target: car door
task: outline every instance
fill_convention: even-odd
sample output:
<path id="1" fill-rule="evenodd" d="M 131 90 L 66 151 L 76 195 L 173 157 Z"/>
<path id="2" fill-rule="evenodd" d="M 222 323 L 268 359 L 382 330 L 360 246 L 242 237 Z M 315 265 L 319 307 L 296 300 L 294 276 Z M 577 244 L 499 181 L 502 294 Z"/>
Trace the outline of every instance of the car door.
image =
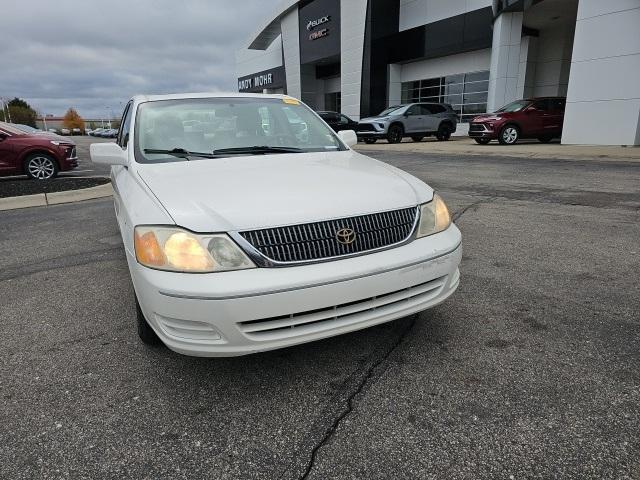
<path id="1" fill-rule="evenodd" d="M 442 114 L 445 110 L 445 108 L 439 105 L 435 104 L 421 104 L 424 114 L 424 132 L 433 132 L 437 131 L 440 123 Z"/>
<path id="2" fill-rule="evenodd" d="M 416 133 L 425 131 L 424 128 L 425 118 L 424 111 L 420 104 L 414 104 L 407 109 L 405 113 L 404 129 L 406 133 Z"/>
<path id="3" fill-rule="evenodd" d="M 0 130 L 0 173 L 8 173 L 12 171 L 17 169 L 15 154 L 15 150 L 13 146 L 12 137 L 9 133 L 2 130 Z"/>
<path id="4" fill-rule="evenodd" d="M 128 169 L 121 165 L 111 166 L 111 180 L 114 190 L 113 198 L 116 217 L 120 225 L 122 231 L 130 224 L 130 217 L 128 212 L 124 211 L 124 204 L 121 196 L 121 192 L 130 189 L 129 183 L 131 181 Z M 132 102 L 129 102 L 125 108 L 122 119 L 116 142 L 123 150 L 127 150 L 129 141 L 132 116 Z"/>
<path id="5" fill-rule="evenodd" d="M 549 99 L 549 115 L 547 123 L 546 128 L 550 135 L 561 136 L 564 117 L 564 113 L 566 101 L 564 98 L 557 98 L 555 99 Z"/>

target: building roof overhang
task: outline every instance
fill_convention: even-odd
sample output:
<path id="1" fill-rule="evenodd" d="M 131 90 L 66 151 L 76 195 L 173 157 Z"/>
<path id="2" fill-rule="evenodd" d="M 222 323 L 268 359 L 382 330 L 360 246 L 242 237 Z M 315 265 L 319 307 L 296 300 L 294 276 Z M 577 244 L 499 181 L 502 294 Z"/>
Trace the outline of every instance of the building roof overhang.
<path id="1" fill-rule="evenodd" d="M 256 50 L 266 50 L 281 33 L 281 28 L 280 23 L 282 18 L 292 10 L 297 7 L 300 0 L 281 0 L 277 7 L 267 19 L 249 38 L 246 48 Z"/>

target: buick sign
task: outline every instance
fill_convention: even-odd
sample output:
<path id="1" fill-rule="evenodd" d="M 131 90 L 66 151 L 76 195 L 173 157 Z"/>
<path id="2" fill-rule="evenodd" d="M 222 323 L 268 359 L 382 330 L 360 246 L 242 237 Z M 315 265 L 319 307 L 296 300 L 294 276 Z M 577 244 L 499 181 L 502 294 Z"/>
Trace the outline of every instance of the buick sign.
<path id="1" fill-rule="evenodd" d="M 317 19 L 309 21 L 306 27 L 308 31 L 310 31 L 319 26 L 330 21 L 331 20 L 331 16 L 330 15 L 326 15 Z"/>

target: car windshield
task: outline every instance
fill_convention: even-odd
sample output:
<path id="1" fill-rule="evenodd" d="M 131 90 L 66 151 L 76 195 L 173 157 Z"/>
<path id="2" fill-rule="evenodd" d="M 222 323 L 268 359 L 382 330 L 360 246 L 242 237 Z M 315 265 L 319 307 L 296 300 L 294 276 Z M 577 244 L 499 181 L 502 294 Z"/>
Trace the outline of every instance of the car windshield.
<path id="1" fill-rule="evenodd" d="M 397 110 L 398 110 L 404 107 L 403 105 L 395 105 L 397 106 L 392 106 L 381 112 L 378 116 L 381 117 L 390 115 Z"/>
<path id="2" fill-rule="evenodd" d="M 525 100 L 519 100 L 510 103 L 506 105 L 495 111 L 495 113 L 508 112 L 517 112 L 522 110 L 532 102 Z"/>
<path id="3" fill-rule="evenodd" d="M 286 98 L 230 97 L 152 101 L 140 104 L 137 112 L 135 132 L 135 150 L 136 160 L 141 163 L 149 163 L 207 158 L 234 155 L 259 155 L 269 153 L 297 153 L 346 150 L 333 132 L 309 109 L 296 100 Z"/>

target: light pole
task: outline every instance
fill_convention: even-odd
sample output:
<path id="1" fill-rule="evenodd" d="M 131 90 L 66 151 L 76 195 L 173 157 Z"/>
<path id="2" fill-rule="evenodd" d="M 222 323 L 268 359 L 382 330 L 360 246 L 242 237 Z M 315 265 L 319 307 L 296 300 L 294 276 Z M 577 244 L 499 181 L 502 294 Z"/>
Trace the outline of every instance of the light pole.
<path id="1" fill-rule="evenodd" d="M 108 106 L 105 106 L 106 114 L 108 121 L 108 126 L 110 130 L 112 128 L 111 121 L 111 115 L 110 117 L 109 112 L 110 110 Z"/>

